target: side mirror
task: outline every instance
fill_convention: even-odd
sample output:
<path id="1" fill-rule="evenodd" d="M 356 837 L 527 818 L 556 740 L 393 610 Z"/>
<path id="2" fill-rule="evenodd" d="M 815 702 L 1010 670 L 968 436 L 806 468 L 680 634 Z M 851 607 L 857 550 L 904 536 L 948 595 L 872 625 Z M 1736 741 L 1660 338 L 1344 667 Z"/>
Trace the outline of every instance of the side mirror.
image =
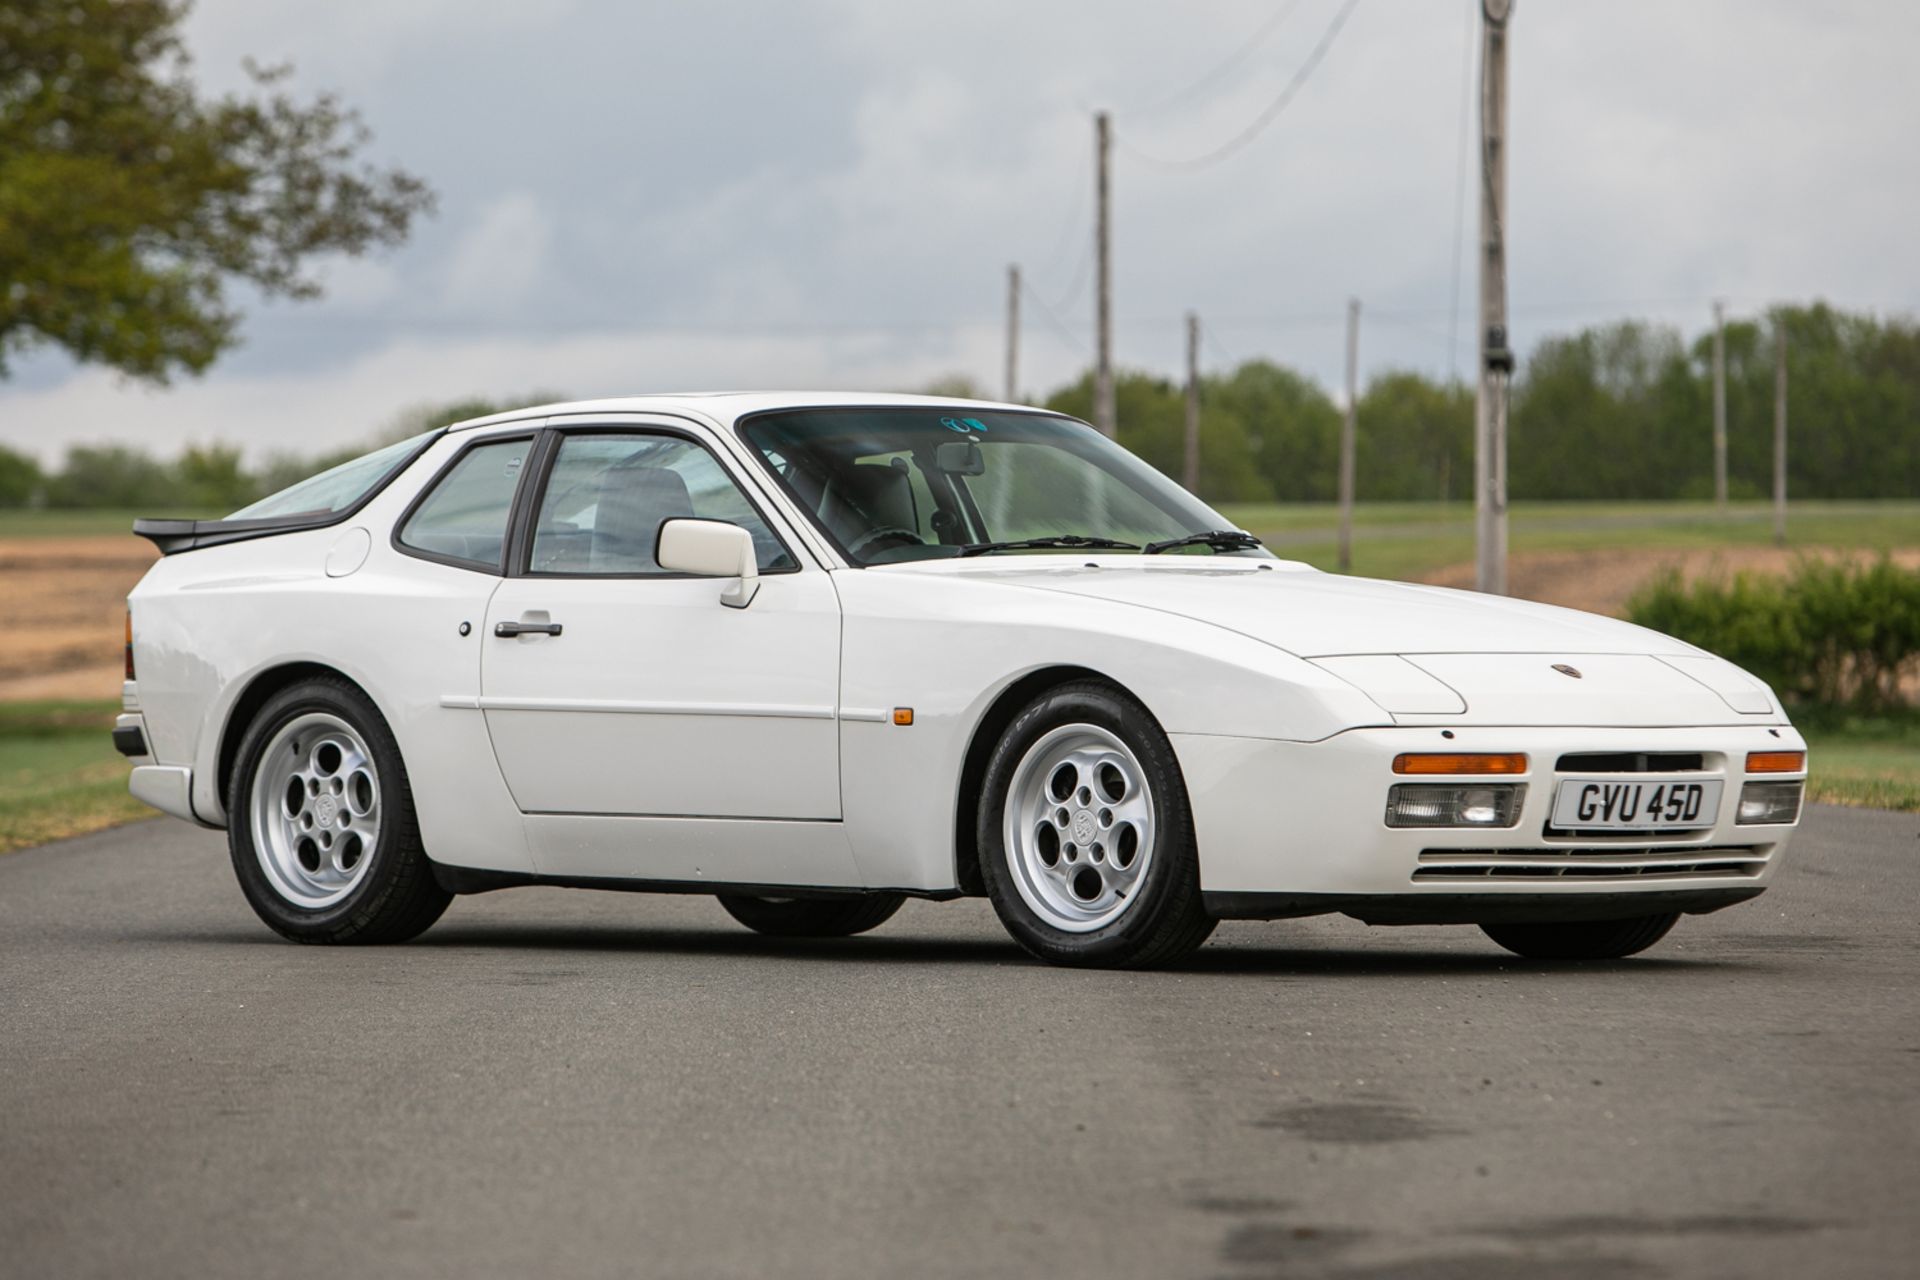
<path id="1" fill-rule="evenodd" d="M 734 578 L 721 594 L 721 603 L 732 608 L 745 608 L 752 602 L 759 588 L 756 553 L 750 532 L 733 523 L 702 519 L 678 518 L 666 521 L 660 527 L 655 558 L 662 570 L 704 577 Z"/>

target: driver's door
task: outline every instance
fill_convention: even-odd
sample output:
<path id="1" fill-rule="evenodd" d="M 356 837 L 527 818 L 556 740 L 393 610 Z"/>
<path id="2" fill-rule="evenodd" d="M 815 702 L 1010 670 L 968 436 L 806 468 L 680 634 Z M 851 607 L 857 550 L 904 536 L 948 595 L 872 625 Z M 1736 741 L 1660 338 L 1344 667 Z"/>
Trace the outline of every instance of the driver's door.
<path id="1" fill-rule="evenodd" d="M 576 430 L 562 434 L 545 460 L 521 567 L 493 594 L 486 621 L 481 705 L 505 781 L 526 818 L 536 861 L 545 873 L 841 883 L 853 874 L 841 858 L 837 717 L 840 616 L 836 593 L 825 571 L 802 564 L 768 525 L 712 450 L 695 435 L 662 427 Z M 762 588 L 747 609 L 723 607 L 720 581 L 665 573 L 653 558 L 661 523 L 683 516 L 727 520 L 750 529 L 759 555 Z M 790 823 L 833 824 L 833 838 L 784 839 L 770 828 Z M 783 848 L 802 864 L 792 876 L 767 862 L 762 836 L 777 861 Z"/>

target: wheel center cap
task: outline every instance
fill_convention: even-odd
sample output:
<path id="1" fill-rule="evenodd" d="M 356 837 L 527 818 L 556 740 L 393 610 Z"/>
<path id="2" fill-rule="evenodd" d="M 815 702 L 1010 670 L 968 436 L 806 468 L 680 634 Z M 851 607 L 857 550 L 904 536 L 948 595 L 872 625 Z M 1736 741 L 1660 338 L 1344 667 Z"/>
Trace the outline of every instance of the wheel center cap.
<path id="1" fill-rule="evenodd" d="M 337 801 L 331 795 L 322 795 L 316 802 L 316 819 L 319 825 L 327 828 L 332 825 L 337 814 Z"/>
<path id="2" fill-rule="evenodd" d="M 1091 844 L 1097 832 L 1097 819 L 1091 810 L 1081 809 L 1074 813 L 1071 824 L 1071 834 L 1075 843 L 1081 845 Z"/>

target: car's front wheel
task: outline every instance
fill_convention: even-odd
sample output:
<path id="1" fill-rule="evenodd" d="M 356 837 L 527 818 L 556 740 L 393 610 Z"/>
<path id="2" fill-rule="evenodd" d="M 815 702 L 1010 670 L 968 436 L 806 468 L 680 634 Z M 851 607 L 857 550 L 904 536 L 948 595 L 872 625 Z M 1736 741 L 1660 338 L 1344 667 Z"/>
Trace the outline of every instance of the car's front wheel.
<path id="1" fill-rule="evenodd" d="M 452 897 L 436 883 L 420 839 L 405 767 L 386 721 L 362 691 L 342 678 L 322 677 L 297 683 L 273 696 L 252 720 L 238 751 L 228 790 L 230 854 L 245 897 L 264 922 L 289 939 L 312 943 L 374 943 L 403 941 L 421 933 L 443 913 Z"/>
<path id="2" fill-rule="evenodd" d="M 1056 964 L 1144 968 L 1175 961 L 1201 946 L 1216 924 L 1202 909 L 1194 832 L 1184 783 L 1167 737 L 1141 704 L 1105 683 L 1077 682 L 1052 689 L 1025 708 L 1008 727 L 987 767 L 976 835 L 985 884 L 997 913 L 1012 936 L 1033 954 Z"/>
<path id="3" fill-rule="evenodd" d="M 1663 938 L 1679 919 L 1678 913 L 1664 913 L 1623 919 L 1548 923 L 1482 924 L 1482 931 L 1492 940 L 1513 953 L 1532 959 L 1591 961 L 1625 958 L 1645 950 Z"/>
<path id="4" fill-rule="evenodd" d="M 877 893 L 845 898 L 821 899 L 788 899 L 741 895 L 718 895 L 719 903 L 736 921 L 761 934 L 780 937 L 845 937 L 867 932 L 891 918 L 903 904 L 906 896 L 895 893 Z"/>

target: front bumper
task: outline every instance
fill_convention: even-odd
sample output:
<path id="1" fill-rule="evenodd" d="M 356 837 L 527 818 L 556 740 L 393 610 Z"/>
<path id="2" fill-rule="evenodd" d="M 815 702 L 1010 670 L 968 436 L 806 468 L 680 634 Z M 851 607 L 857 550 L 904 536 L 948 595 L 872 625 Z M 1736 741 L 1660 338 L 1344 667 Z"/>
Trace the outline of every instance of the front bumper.
<path id="1" fill-rule="evenodd" d="M 1361 728 L 1312 744 L 1204 735 L 1172 735 L 1193 807 L 1203 892 L 1216 915 L 1273 917 L 1339 911 L 1385 922 L 1414 923 L 1616 915 L 1669 910 L 1708 911 L 1755 896 L 1767 886 L 1784 856 L 1795 825 L 1739 825 L 1734 821 L 1749 751 L 1804 750 L 1804 742 L 1790 726 L 1737 726 L 1655 729 L 1456 726 L 1444 740 L 1440 728 Z M 1548 830 L 1561 755 L 1598 752 L 1701 753 L 1703 768 L 1694 777 L 1725 781 L 1712 826 L 1669 836 L 1562 836 Z M 1397 753 L 1436 752 L 1527 752 L 1529 773 L 1503 780 L 1528 786 L 1517 825 L 1510 828 L 1388 828 L 1385 809 Z"/>

